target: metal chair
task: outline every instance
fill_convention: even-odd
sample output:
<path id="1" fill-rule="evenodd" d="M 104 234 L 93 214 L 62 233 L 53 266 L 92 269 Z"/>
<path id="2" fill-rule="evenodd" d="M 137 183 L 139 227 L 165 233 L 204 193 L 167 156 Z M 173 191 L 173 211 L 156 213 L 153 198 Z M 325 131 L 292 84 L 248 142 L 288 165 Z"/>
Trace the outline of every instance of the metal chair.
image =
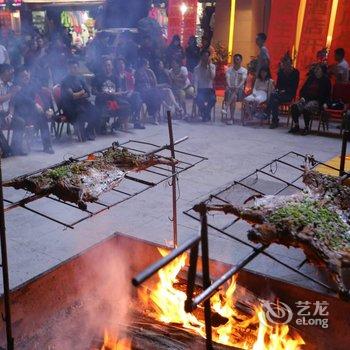
<path id="1" fill-rule="evenodd" d="M 247 121 L 253 121 L 254 119 L 254 115 L 261 112 L 261 113 L 265 111 L 267 107 L 267 103 L 265 102 L 258 104 L 260 105 L 255 106 L 253 110 L 252 111 L 251 106 L 248 102 L 244 101 L 242 102 L 241 115 L 241 123 L 244 127 L 246 125 Z M 260 125 L 263 125 L 263 119 L 260 120 Z M 267 118 L 268 124 L 270 124 L 270 118 Z"/>
<path id="2" fill-rule="evenodd" d="M 329 121 L 340 123 L 340 134 L 342 134 L 343 128 L 343 121 L 349 107 L 350 103 L 350 83 L 336 83 L 333 88 L 332 93 L 332 101 L 338 101 L 344 103 L 344 108 L 340 110 L 336 109 L 326 108 L 324 110 L 321 114 L 319 119 L 318 132 L 320 132 L 321 125 L 324 131 L 329 130 Z"/>
<path id="3" fill-rule="evenodd" d="M 67 127 L 67 135 L 71 135 L 70 123 L 67 116 L 64 113 L 62 108 L 61 91 L 61 86 L 58 84 L 53 87 L 52 93 L 53 91 L 54 110 L 54 115 L 53 120 L 54 124 L 56 124 L 54 128 L 55 136 L 58 140 L 59 139 L 61 138 L 64 126 L 65 124 Z M 78 137 L 79 139 L 79 134 Z"/>

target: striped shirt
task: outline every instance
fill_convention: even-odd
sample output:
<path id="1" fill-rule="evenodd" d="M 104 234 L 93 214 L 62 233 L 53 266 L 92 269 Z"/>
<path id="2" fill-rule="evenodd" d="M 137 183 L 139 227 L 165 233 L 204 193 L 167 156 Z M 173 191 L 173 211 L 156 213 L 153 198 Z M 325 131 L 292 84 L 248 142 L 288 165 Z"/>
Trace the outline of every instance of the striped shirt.
<path id="1" fill-rule="evenodd" d="M 0 96 L 3 96 L 8 94 L 9 93 L 12 86 L 12 83 L 10 82 L 4 83 L 1 78 L 0 81 Z M 10 99 L 1 103 L 0 104 L 0 112 L 8 112 L 9 110 L 10 103 Z"/>

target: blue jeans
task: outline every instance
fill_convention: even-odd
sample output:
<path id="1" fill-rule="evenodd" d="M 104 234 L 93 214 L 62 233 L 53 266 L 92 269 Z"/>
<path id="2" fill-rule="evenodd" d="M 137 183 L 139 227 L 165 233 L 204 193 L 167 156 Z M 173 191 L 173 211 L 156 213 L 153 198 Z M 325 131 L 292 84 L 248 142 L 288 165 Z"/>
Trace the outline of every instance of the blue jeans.
<path id="1" fill-rule="evenodd" d="M 198 89 L 197 95 L 195 99 L 196 104 L 198 105 L 199 111 L 203 119 L 203 121 L 208 121 L 212 118 L 210 116 L 212 108 L 215 106 L 216 102 L 216 97 L 215 90 L 210 88 L 200 88 L 202 89 Z"/>

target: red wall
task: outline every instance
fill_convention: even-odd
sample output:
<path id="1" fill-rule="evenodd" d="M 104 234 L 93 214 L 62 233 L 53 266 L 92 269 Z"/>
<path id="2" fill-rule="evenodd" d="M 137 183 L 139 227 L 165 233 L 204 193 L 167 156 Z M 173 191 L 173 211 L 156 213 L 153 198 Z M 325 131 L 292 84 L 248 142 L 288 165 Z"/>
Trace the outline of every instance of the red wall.
<path id="1" fill-rule="evenodd" d="M 306 6 L 299 48 L 299 52 L 297 52 L 297 67 L 300 71 L 300 79 L 301 83 L 305 80 L 306 74 L 311 63 L 316 62 L 316 53 L 326 46 L 327 37 L 332 4 L 332 0 L 308 0 Z"/>
<path id="2" fill-rule="evenodd" d="M 195 35 L 196 29 L 197 0 L 183 0 L 185 1 L 177 0 L 169 0 L 168 7 L 168 42 L 170 42 L 172 38 L 175 34 L 181 35 L 183 39 L 183 46 L 187 45 L 188 38 L 193 35 Z M 188 7 L 187 11 L 183 18 L 180 10 L 181 3 L 185 3 Z"/>
<path id="3" fill-rule="evenodd" d="M 297 22 L 297 18 L 299 7 L 299 1 L 293 0 L 294 1 L 286 0 L 272 0 L 268 34 L 267 46 L 269 50 L 271 58 L 271 70 L 275 79 L 278 68 L 278 65 L 282 56 L 288 51 L 292 54 L 292 50 L 295 40 Z"/>
<path id="4" fill-rule="evenodd" d="M 349 62 L 350 56 L 350 16 L 349 18 L 350 10 L 350 0 L 339 0 L 338 10 L 337 12 L 335 29 L 334 30 L 332 43 L 331 45 L 330 62 L 334 62 L 333 55 L 333 51 L 337 48 L 341 47 L 345 49 L 346 53 L 346 58 Z"/>

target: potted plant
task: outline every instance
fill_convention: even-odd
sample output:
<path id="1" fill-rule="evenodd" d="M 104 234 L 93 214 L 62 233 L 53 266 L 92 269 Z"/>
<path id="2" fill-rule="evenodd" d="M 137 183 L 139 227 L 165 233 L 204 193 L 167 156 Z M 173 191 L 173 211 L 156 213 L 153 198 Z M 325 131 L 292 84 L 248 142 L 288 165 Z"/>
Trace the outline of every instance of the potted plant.
<path id="1" fill-rule="evenodd" d="M 227 68 L 228 62 L 228 58 L 229 56 L 227 47 L 225 46 L 219 41 L 214 45 L 215 52 L 212 59 L 214 64 L 216 65 L 216 75 L 215 82 L 216 88 L 225 88 L 226 83 L 225 74 Z"/>

